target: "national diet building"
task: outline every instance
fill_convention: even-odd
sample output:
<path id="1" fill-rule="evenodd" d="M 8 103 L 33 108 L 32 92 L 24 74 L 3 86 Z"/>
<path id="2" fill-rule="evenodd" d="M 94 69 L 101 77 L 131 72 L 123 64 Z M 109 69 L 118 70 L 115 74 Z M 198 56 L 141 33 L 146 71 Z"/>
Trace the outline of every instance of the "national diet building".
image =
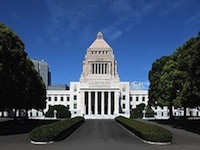
<path id="1" fill-rule="evenodd" d="M 72 114 L 72 117 L 77 116 L 83 116 L 87 119 L 112 119 L 117 116 L 122 115 L 128 117 L 130 116 L 130 109 L 135 108 L 138 104 L 142 102 L 147 104 L 148 100 L 148 91 L 144 90 L 130 91 L 130 82 L 120 82 L 120 78 L 117 69 L 117 62 L 114 55 L 113 50 L 106 41 L 105 41 L 101 32 L 99 32 L 96 38 L 92 44 L 88 47 L 83 62 L 82 67 L 82 71 L 79 82 L 71 82 L 69 90 L 47 90 L 47 106 L 45 110 L 46 112 L 51 105 L 56 105 L 61 104 L 67 106 L 70 110 Z"/>

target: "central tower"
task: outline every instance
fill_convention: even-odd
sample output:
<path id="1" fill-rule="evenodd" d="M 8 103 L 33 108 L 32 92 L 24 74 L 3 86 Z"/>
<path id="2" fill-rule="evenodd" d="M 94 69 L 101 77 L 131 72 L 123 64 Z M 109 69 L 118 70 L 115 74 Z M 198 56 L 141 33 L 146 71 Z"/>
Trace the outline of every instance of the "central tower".
<path id="1" fill-rule="evenodd" d="M 128 110 L 129 88 L 129 84 L 124 82 L 124 83 L 120 82 L 119 76 L 117 70 L 117 63 L 113 54 L 113 50 L 106 41 L 105 41 L 101 32 L 98 32 L 97 36 L 93 43 L 87 49 L 85 57 L 83 61 L 83 67 L 80 79 L 80 82 L 70 82 L 70 89 L 72 93 L 70 98 L 73 99 L 74 111 L 78 115 L 83 115 L 87 119 L 112 119 L 119 115 L 119 114 L 124 115 L 128 115 L 129 111 Z M 121 100 L 121 94 L 123 94 L 124 99 L 122 104 Z"/>
<path id="2" fill-rule="evenodd" d="M 111 84 L 115 82 L 115 83 L 120 81 L 119 78 L 117 71 L 117 63 L 114 57 L 113 50 L 103 38 L 103 34 L 100 32 L 98 32 L 96 39 L 89 47 L 87 50 L 85 57 L 85 59 L 83 62 L 83 69 L 80 80 L 81 83 L 89 83 L 89 86 L 103 86 L 101 87 L 107 86 L 111 87 Z"/>

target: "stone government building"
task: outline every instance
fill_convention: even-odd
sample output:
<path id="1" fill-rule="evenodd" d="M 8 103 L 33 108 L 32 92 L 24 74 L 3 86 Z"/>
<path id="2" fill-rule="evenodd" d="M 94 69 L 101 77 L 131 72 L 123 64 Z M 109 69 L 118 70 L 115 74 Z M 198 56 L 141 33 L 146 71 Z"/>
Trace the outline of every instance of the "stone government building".
<path id="1" fill-rule="evenodd" d="M 42 111 L 37 111 L 33 109 L 28 112 L 29 118 L 40 119 L 46 118 L 43 116 L 48 110 L 50 106 L 57 105 L 63 105 L 69 108 L 73 117 L 78 116 L 83 116 L 87 119 L 113 119 L 117 116 L 121 115 L 129 118 L 131 109 L 135 109 L 138 104 L 144 103 L 146 106 L 148 103 L 148 90 L 144 90 L 142 87 L 142 83 L 132 82 L 121 82 L 119 75 L 117 71 L 117 62 L 114 56 L 113 50 L 103 38 L 103 34 L 99 32 L 94 42 L 88 48 L 83 62 L 83 66 L 82 71 L 79 82 L 70 82 L 70 86 L 68 89 L 66 85 L 51 85 L 50 73 L 49 70 L 48 65 L 46 62 L 33 59 L 32 60 L 35 66 L 35 68 L 41 75 L 46 86 L 47 92 L 46 108 Z M 154 118 L 159 119 L 169 119 L 168 109 L 165 105 L 165 107 L 152 107 L 155 113 Z M 200 116 L 200 111 L 196 109 L 187 109 L 187 115 L 194 116 Z M 173 109 L 174 116 L 183 116 L 183 109 Z M 6 116 L 7 112 L 0 112 L 0 116 Z"/>
<path id="2" fill-rule="evenodd" d="M 47 90 L 47 106 L 45 110 L 46 112 L 50 105 L 54 105 L 61 104 L 69 107 L 72 114 L 72 116 L 83 116 L 87 119 L 112 119 L 119 115 L 122 115 L 128 117 L 130 116 L 130 110 L 132 107 L 136 107 L 137 101 L 130 101 L 130 97 L 134 100 L 137 96 L 139 100 L 147 105 L 148 99 L 148 95 L 147 91 L 143 90 L 135 92 L 136 91 L 130 91 L 130 86 L 129 82 L 121 82 L 117 70 L 117 63 L 113 54 L 113 50 L 103 38 L 103 33 L 99 32 L 95 41 L 91 44 L 87 50 L 85 57 L 83 61 L 83 67 L 79 82 L 70 82 L 70 90 Z"/>

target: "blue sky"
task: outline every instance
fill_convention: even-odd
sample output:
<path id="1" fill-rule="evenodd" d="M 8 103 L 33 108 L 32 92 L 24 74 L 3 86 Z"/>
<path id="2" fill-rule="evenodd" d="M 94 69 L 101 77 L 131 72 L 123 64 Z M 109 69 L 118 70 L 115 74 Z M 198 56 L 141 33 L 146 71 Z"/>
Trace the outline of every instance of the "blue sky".
<path id="1" fill-rule="evenodd" d="M 196 36 L 200 30 L 200 0 L 1 0 L 0 7 L 0 21 L 12 28 L 21 38 L 25 45 L 25 49 L 30 58 L 36 58 L 48 62 L 52 76 L 52 83 L 65 83 L 69 85 L 70 81 L 79 81 L 82 70 L 82 64 L 87 49 L 96 38 L 97 31 L 102 31 L 105 39 L 114 51 L 115 57 L 118 63 L 118 71 L 121 81 L 139 81 L 148 83 L 148 73 L 151 68 L 152 63 L 158 58 L 164 55 L 170 55 L 189 38 Z"/>

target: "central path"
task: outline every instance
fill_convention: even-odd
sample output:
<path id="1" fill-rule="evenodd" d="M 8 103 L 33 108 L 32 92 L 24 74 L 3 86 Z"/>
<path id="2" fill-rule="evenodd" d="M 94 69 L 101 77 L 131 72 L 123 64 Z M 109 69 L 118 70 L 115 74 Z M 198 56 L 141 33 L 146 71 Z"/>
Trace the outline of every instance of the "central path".
<path id="1" fill-rule="evenodd" d="M 135 136 L 131 134 L 119 125 L 113 120 L 86 120 L 86 122 L 69 137 L 63 141 L 55 144 L 64 144 L 65 142 L 65 147 L 66 149 L 75 150 L 123 150 L 134 150 L 132 149 L 139 150 L 143 150 L 141 149 L 150 150 L 155 150 L 155 147 L 152 147 L 148 144 L 143 143 L 142 141 Z"/>

